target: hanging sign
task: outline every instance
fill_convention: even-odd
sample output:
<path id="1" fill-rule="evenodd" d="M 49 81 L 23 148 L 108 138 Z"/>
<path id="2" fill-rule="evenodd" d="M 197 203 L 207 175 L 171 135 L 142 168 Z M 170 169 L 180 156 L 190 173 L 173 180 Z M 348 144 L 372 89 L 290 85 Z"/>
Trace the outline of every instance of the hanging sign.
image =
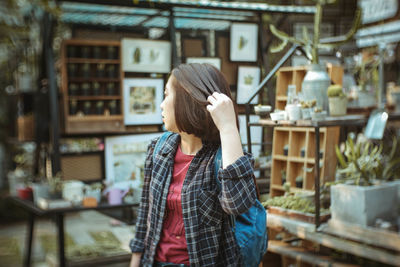
<path id="1" fill-rule="evenodd" d="M 362 22 L 363 24 L 375 22 L 390 18 L 396 15 L 398 10 L 398 0 L 362 0 L 360 3 L 362 10 Z"/>

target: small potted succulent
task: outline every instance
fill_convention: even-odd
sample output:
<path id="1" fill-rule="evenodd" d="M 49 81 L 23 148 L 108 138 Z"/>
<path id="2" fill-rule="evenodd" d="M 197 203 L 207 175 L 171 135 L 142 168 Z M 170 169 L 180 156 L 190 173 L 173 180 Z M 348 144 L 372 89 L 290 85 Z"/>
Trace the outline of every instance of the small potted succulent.
<path id="1" fill-rule="evenodd" d="M 77 66 L 78 65 L 74 64 L 69 63 L 68 66 L 68 76 L 71 78 L 73 78 L 77 76 Z"/>
<path id="2" fill-rule="evenodd" d="M 90 101 L 86 101 L 84 102 L 83 113 L 86 115 L 90 115 L 91 111 L 91 103 Z"/>
<path id="3" fill-rule="evenodd" d="M 100 88 L 100 84 L 99 82 L 96 82 L 92 83 L 92 89 L 93 95 L 97 95 L 96 96 L 101 94 Z"/>
<path id="4" fill-rule="evenodd" d="M 107 74 L 109 78 L 115 78 L 116 76 L 116 70 L 115 65 L 108 65 L 107 68 Z"/>
<path id="5" fill-rule="evenodd" d="M 90 47 L 86 46 L 83 46 L 81 49 L 81 57 L 84 58 L 90 58 Z"/>
<path id="6" fill-rule="evenodd" d="M 330 116 L 342 116 L 346 114 L 347 110 L 347 98 L 343 91 L 343 89 L 341 85 L 337 84 L 338 85 L 332 85 L 328 87 L 328 91 L 327 91 L 329 103 L 329 110 Z"/>
<path id="7" fill-rule="evenodd" d="M 117 104 L 116 100 L 113 100 L 109 102 L 108 107 L 111 115 L 116 115 L 117 113 Z"/>
<path id="8" fill-rule="evenodd" d="M 81 85 L 81 89 L 82 95 L 86 96 L 89 95 L 90 95 L 90 84 L 87 82 L 86 82 Z"/>
<path id="9" fill-rule="evenodd" d="M 96 106 L 96 114 L 98 115 L 102 115 L 104 112 L 104 102 L 102 101 L 97 101 Z"/>
<path id="10" fill-rule="evenodd" d="M 69 94 L 70 96 L 74 96 L 78 95 L 78 85 L 75 83 L 71 83 L 69 86 Z"/>
<path id="11" fill-rule="evenodd" d="M 90 76 L 90 64 L 88 63 L 84 63 L 82 66 L 81 72 L 82 70 L 82 76 L 85 78 L 89 78 Z"/>
<path id="12" fill-rule="evenodd" d="M 108 84 L 107 82 L 106 93 L 108 95 L 114 95 L 115 93 L 115 84 L 113 82 L 109 82 Z"/>
<path id="13" fill-rule="evenodd" d="M 69 110 L 70 115 L 76 115 L 78 107 L 77 102 L 76 100 L 71 100 Z"/>
<path id="14" fill-rule="evenodd" d="M 97 71 L 96 73 L 97 77 L 104 77 L 105 71 L 105 64 L 101 63 L 99 64 L 97 64 Z"/>
<path id="15" fill-rule="evenodd" d="M 100 59 L 101 57 L 101 47 L 97 46 L 96 45 L 93 49 L 93 57 L 97 59 Z"/>

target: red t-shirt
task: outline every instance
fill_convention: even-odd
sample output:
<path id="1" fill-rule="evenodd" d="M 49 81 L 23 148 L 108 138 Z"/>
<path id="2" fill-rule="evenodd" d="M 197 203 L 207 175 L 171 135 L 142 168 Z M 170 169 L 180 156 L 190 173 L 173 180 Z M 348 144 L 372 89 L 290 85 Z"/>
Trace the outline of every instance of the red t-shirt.
<path id="1" fill-rule="evenodd" d="M 184 180 L 190 164 L 194 156 L 183 154 L 179 146 L 175 155 L 173 175 L 170 185 L 167 200 L 166 214 L 164 218 L 160 240 L 157 248 L 155 260 L 161 262 L 167 262 L 181 264 L 190 265 L 184 226 L 181 201 L 181 192 Z"/>

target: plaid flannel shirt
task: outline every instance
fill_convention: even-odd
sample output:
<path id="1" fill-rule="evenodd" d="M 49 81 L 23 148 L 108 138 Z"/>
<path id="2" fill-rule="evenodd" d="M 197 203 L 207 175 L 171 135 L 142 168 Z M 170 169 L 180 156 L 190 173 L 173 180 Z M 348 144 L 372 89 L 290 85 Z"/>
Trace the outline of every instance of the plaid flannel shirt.
<path id="1" fill-rule="evenodd" d="M 203 146 L 193 159 L 190 165 L 181 192 L 184 225 L 190 263 L 191 266 L 203 267 L 208 266 L 240 266 L 240 254 L 230 222 L 229 216 L 246 212 L 254 203 L 257 197 L 253 177 L 253 160 L 250 154 L 246 153 L 225 169 L 220 168 L 217 175 L 223 185 L 220 191 L 216 182 L 214 166 L 214 158 L 219 145 L 203 142 Z M 181 138 L 177 133 L 170 136 L 153 160 L 153 152 L 157 139 L 153 140 L 149 146 L 146 158 L 144 174 L 144 183 L 140 205 L 137 218 L 135 238 L 130 241 L 131 252 L 142 252 L 141 266 L 151 267 L 153 264 L 157 246 L 161 234 L 168 191 L 172 175 L 175 154 Z"/>

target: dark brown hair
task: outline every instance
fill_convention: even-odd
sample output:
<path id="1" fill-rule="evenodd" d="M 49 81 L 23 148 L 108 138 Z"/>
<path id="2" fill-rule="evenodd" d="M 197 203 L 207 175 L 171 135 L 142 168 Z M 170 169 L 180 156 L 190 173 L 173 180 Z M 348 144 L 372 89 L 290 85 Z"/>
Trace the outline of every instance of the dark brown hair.
<path id="1" fill-rule="evenodd" d="M 211 115 L 206 108 L 209 103 L 206 98 L 216 92 L 223 93 L 232 99 L 229 86 L 223 73 L 213 66 L 209 64 L 204 64 L 192 63 L 190 64 L 183 64 L 173 69 L 171 73 L 172 85 L 175 90 L 175 118 L 177 126 L 180 131 L 195 135 L 204 141 L 219 142 L 219 132 L 212 119 Z M 238 127 L 237 108 L 233 99 L 237 125 Z"/>

